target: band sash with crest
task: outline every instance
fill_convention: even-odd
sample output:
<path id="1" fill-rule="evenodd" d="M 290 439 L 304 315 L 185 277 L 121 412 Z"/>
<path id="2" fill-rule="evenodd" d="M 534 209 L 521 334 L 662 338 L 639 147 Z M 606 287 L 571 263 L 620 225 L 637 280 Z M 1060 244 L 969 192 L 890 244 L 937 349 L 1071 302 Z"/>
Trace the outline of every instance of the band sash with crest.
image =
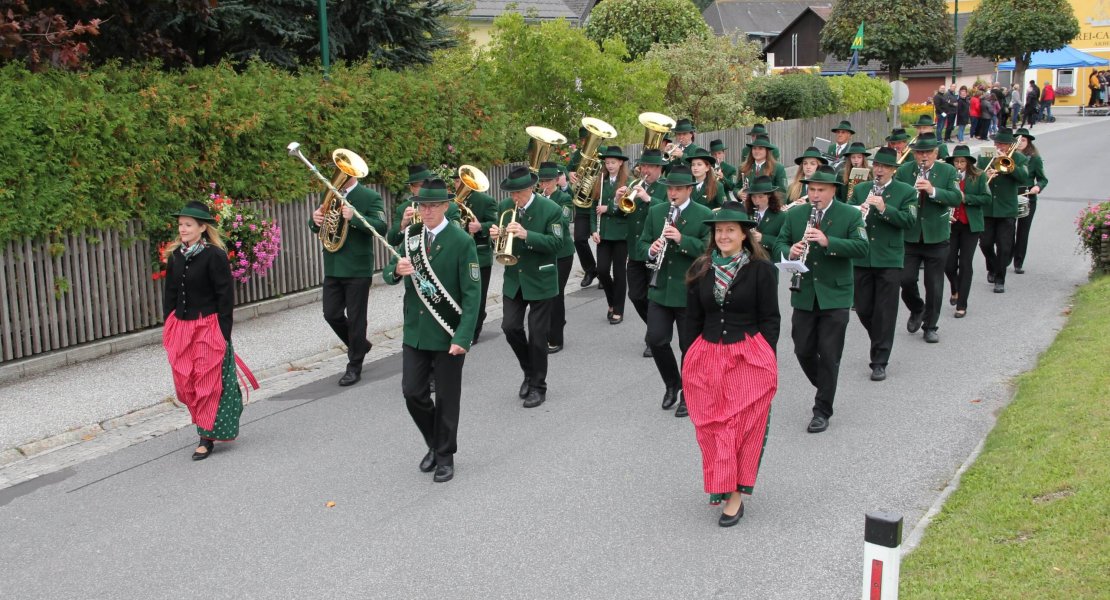
<path id="1" fill-rule="evenodd" d="M 426 238 L 422 224 L 415 224 L 405 229 L 403 244 L 406 258 L 409 258 L 415 270 L 423 281 L 432 283 L 428 289 L 416 288 L 416 295 L 446 332 L 453 337 L 460 322 L 462 309 L 456 301 L 446 290 L 431 267 L 425 242 Z"/>

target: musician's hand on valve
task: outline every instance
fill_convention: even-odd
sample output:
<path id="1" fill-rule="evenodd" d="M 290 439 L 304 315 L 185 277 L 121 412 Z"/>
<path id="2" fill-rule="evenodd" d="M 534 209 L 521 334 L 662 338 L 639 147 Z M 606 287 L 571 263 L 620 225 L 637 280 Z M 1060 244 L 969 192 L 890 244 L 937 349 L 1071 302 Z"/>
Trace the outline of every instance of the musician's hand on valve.
<path id="1" fill-rule="evenodd" d="M 415 270 L 410 259 L 408 258 L 400 258 L 395 268 L 395 274 L 399 277 L 403 277 L 411 275 L 415 272 Z"/>
<path id="2" fill-rule="evenodd" d="M 354 215 L 354 211 L 350 204 L 344 203 L 341 211 L 343 218 L 347 220 L 351 220 Z"/>
<path id="3" fill-rule="evenodd" d="M 513 235 L 518 239 L 522 240 L 526 240 L 528 235 L 528 230 L 523 227 L 520 222 L 513 222 L 506 227 L 506 232 Z"/>
<path id="4" fill-rule="evenodd" d="M 682 238 L 681 232 L 675 227 L 671 225 L 665 225 L 662 233 L 665 238 L 676 243 L 680 243 Z"/>
<path id="5" fill-rule="evenodd" d="M 479 232 L 481 228 L 481 224 L 478 221 L 472 220 L 468 224 L 468 232 L 472 234 Z"/>
<path id="6" fill-rule="evenodd" d="M 406 207 L 403 213 L 401 226 L 406 227 L 412 222 L 412 218 L 416 211 L 414 207 L 410 205 L 409 207 Z"/>
<path id="7" fill-rule="evenodd" d="M 490 237 L 495 239 L 500 237 L 500 228 L 496 225 L 490 226 L 489 233 Z"/>
<path id="8" fill-rule="evenodd" d="M 628 186 L 622 186 L 616 190 L 615 194 L 615 198 L 623 198 L 625 194 L 626 194 L 628 190 Z"/>
<path id="9" fill-rule="evenodd" d="M 463 355 L 468 351 L 464 348 L 456 344 L 451 344 L 451 345 L 448 351 L 449 355 L 455 355 L 453 356 Z"/>
<path id="10" fill-rule="evenodd" d="M 636 197 L 646 202 L 651 202 L 651 197 L 643 186 L 636 186 Z"/>
<path id="11" fill-rule="evenodd" d="M 577 185 L 579 180 L 579 178 L 577 172 L 570 172 L 569 174 L 569 178 L 572 185 Z"/>
<path id="12" fill-rule="evenodd" d="M 312 217 L 313 221 L 317 227 L 322 227 L 324 220 L 324 212 L 322 207 L 319 207 L 313 212 Z"/>
<path id="13" fill-rule="evenodd" d="M 828 239 L 824 232 L 816 228 L 807 228 L 803 238 L 810 243 L 816 243 L 823 247 L 828 247 Z"/>

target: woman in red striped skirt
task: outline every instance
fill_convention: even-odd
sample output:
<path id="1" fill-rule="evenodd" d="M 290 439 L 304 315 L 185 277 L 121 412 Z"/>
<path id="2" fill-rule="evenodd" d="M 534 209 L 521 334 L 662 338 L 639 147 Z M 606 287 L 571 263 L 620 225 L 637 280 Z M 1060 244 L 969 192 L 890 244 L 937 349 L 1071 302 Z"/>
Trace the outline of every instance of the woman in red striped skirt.
<path id="1" fill-rule="evenodd" d="M 777 389 L 777 363 L 775 349 L 779 334 L 780 318 L 777 295 L 776 273 L 761 245 L 752 239 L 755 223 L 739 202 L 728 202 L 707 221 L 714 227 L 706 254 L 693 263 L 687 277 L 688 290 L 687 309 L 688 326 L 699 335 L 686 354 L 682 370 L 683 392 L 702 454 L 705 491 L 711 494 L 711 504 L 726 501 L 718 524 L 723 527 L 735 525 L 744 513 L 742 494 L 752 494 L 765 442 L 771 401 Z"/>
<path id="2" fill-rule="evenodd" d="M 163 309 L 165 320 L 163 342 L 172 370 L 177 399 L 187 406 L 201 439 L 192 458 L 200 461 L 211 454 L 215 441 L 229 441 L 237 438 L 243 399 L 238 385 L 231 339 L 234 293 L 229 261 L 215 221 L 205 204 L 193 201 L 177 212 L 179 239 L 168 247 Z"/>

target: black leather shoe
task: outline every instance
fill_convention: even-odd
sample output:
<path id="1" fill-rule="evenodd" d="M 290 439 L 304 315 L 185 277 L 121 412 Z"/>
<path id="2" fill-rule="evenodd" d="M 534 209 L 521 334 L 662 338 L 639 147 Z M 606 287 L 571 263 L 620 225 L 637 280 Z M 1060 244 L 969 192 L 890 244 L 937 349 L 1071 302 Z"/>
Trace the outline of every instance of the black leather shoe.
<path id="1" fill-rule="evenodd" d="M 829 427 L 829 422 L 827 418 L 822 416 L 813 416 L 807 427 L 807 432 L 812 433 L 817 433 L 824 432 Z"/>
<path id="2" fill-rule="evenodd" d="M 1005 288 L 1004 283 L 1000 282 L 995 282 L 993 291 L 995 292 L 993 293 L 1003 293 L 1005 292 Z"/>
<path id="3" fill-rule="evenodd" d="M 214 448 L 214 443 L 210 440 L 202 439 L 198 445 L 198 451 L 200 447 L 206 448 L 206 452 L 195 451 L 192 456 L 192 460 L 197 461 L 205 459 L 210 456 Z"/>
<path id="4" fill-rule="evenodd" d="M 596 287 L 597 287 L 598 290 L 603 290 L 604 288 L 603 284 L 599 281 Z"/>
<path id="5" fill-rule="evenodd" d="M 873 367 L 870 377 L 871 381 L 882 381 L 886 379 L 886 371 L 884 366 L 878 365 Z"/>
<path id="6" fill-rule="evenodd" d="M 949 302 L 951 306 L 956 306 L 958 302 L 958 294 L 952 294 L 951 296 L 950 294 Z"/>
<path id="7" fill-rule="evenodd" d="M 586 288 L 593 284 L 596 278 L 596 274 L 592 273 L 586 273 L 581 282 L 579 287 Z"/>
<path id="8" fill-rule="evenodd" d="M 419 471 L 426 473 L 433 471 L 436 468 L 437 464 L 434 452 L 430 448 L 427 453 L 421 461 L 419 465 Z"/>
<path id="9" fill-rule="evenodd" d="M 454 475 L 454 470 L 453 465 L 438 465 L 435 469 L 433 480 L 434 482 L 439 483 L 450 481 Z"/>
<path id="10" fill-rule="evenodd" d="M 360 381 L 361 377 L 360 372 L 348 369 L 338 382 L 338 385 L 343 387 L 350 386 Z"/>
<path id="11" fill-rule="evenodd" d="M 554 354 L 560 352 L 563 348 L 563 344 L 553 344 L 549 343 L 547 346 L 547 350 L 548 354 Z"/>
<path id="12" fill-rule="evenodd" d="M 1015 274 L 1024 274 L 1025 270 L 1023 268 L 1019 266 L 1015 266 L 1014 271 Z"/>
<path id="13" fill-rule="evenodd" d="M 911 333 L 916 333 L 921 327 L 923 323 L 924 315 L 923 311 L 918 313 L 911 313 L 907 322 L 907 330 Z"/>
<path id="14" fill-rule="evenodd" d="M 662 409 L 667 410 L 674 406 L 678 399 L 678 394 L 679 388 L 675 387 L 668 387 L 665 392 L 662 402 Z"/>
<path id="15" fill-rule="evenodd" d="M 623 315 L 610 315 L 608 320 L 611 325 L 615 325 L 619 324 L 623 322 Z"/>
<path id="16" fill-rule="evenodd" d="M 939 343 L 939 337 L 938 333 L 934 330 L 928 330 L 924 332 L 924 340 L 928 343 Z"/>
<path id="17" fill-rule="evenodd" d="M 524 408 L 532 408 L 541 405 L 545 400 L 545 393 L 534 389 L 529 392 L 524 400 L 523 405 Z"/>
<path id="18" fill-rule="evenodd" d="M 687 406 L 683 397 L 679 402 L 674 415 L 677 418 L 681 418 L 688 416 Z"/>
<path id="19" fill-rule="evenodd" d="M 525 378 L 520 387 L 518 395 L 521 399 L 526 398 L 530 390 L 530 379 Z"/>
<path id="20" fill-rule="evenodd" d="M 741 502 L 739 509 L 735 515 L 729 516 L 722 511 L 722 513 L 719 519 L 719 527 L 730 527 L 736 525 L 744 515 L 744 504 Z"/>
<path id="21" fill-rule="evenodd" d="M 988 273 L 987 275 L 987 279 L 988 283 L 992 284 L 995 283 L 995 277 L 993 273 Z"/>
<path id="22" fill-rule="evenodd" d="M 642 357 L 647 358 L 652 358 L 653 356 L 653 352 L 650 346 L 645 346 L 645 348 L 642 354 Z"/>

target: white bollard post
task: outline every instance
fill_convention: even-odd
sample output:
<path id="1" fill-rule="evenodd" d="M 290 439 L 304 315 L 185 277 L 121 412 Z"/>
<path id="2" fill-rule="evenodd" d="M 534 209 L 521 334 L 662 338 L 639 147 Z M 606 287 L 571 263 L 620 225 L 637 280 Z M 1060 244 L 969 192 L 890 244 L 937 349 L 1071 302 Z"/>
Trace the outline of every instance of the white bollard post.
<path id="1" fill-rule="evenodd" d="M 866 514 L 865 523 L 864 565 L 862 587 L 862 600 L 897 600 L 898 594 L 900 559 L 903 519 L 901 515 L 890 513 L 875 512 Z"/>

